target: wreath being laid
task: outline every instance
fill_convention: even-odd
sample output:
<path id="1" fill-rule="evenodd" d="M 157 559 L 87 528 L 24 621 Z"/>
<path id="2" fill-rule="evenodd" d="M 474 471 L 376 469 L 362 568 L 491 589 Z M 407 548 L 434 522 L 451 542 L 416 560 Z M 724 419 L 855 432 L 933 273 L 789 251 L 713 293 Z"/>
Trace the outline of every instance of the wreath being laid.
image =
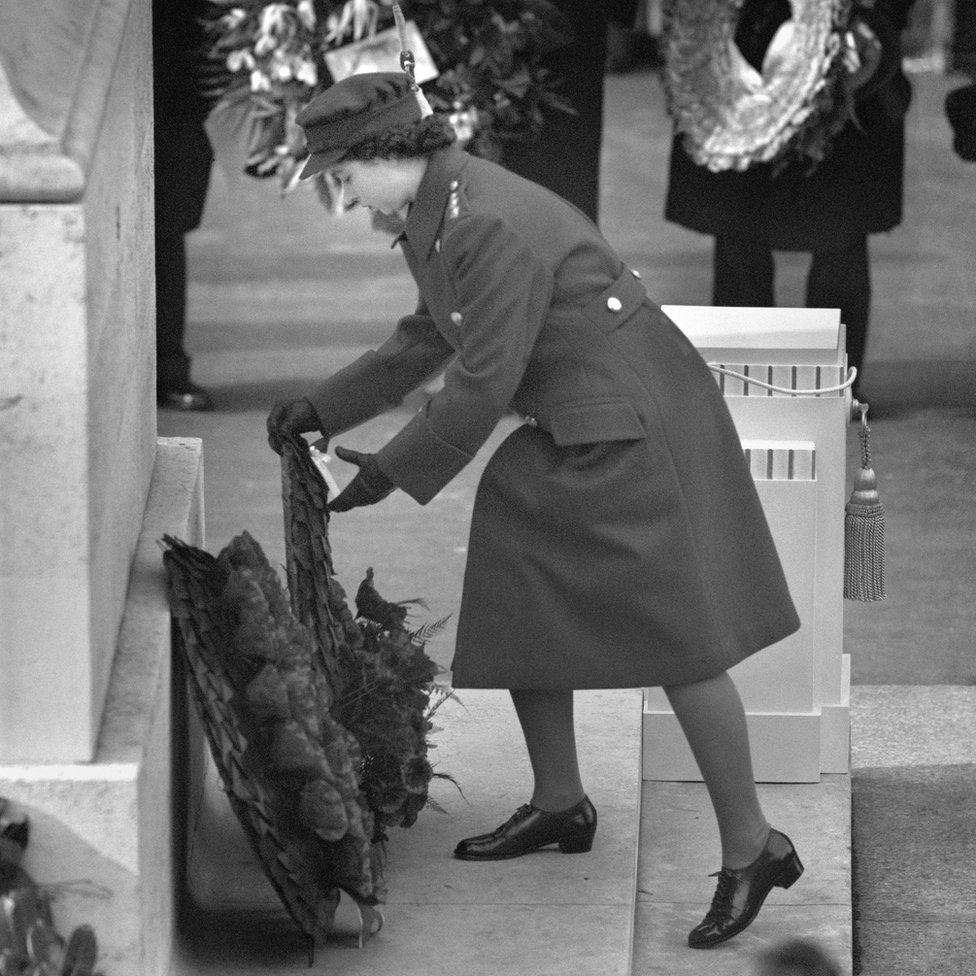
<path id="1" fill-rule="evenodd" d="M 332 83 L 338 52 L 393 29 L 393 0 L 212 0 L 227 12 L 207 24 L 215 70 L 210 73 L 208 97 L 217 104 L 215 110 L 243 113 L 248 125 L 246 172 L 253 176 L 277 178 L 284 192 L 295 186 L 306 151 L 303 132 L 294 119 L 301 107 Z M 574 111 L 540 61 L 545 54 L 571 39 L 565 21 L 549 0 L 412 0 L 401 4 L 433 59 L 435 76 L 422 85 L 433 109 L 447 114 L 472 153 L 497 158 L 502 144 L 540 129 L 546 108 Z"/>
<path id="2" fill-rule="evenodd" d="M 384 900 L 383 853 L 387 826 L 410 826 L 426 804 L 434 772 L 427 758 L 431 715 L 450 694 L 433 685 L 438 668 L 424 652 L 425 641 L 443 625 L 443 619 L 413 632 L 406 627 L 406 606 L 383 600 L 372 585 L 372 569 L 357 593 L 357 618 L 352 614 L 334 574 L 327 532 L 327 488 L 301 437 L 285 443 L 282 459 L 290 597 L 257 543 L 245 531 L 216 556 L 168 536 L 164 539 L 170 606 L 178 626 L 196 704 L 228 799 L 273 887 L 307 939 L 310 952 L 329 935 L 342 890 L 359 904 L 362 919 L 361 940 L 378 930 L 382 920 L 374 906 Z"/>

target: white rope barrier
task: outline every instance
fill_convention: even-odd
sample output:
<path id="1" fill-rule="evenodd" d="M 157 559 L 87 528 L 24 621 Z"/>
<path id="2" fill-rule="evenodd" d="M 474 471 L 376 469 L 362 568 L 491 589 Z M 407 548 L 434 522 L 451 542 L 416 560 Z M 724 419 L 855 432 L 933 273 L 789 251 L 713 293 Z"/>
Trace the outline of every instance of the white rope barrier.
<path id="1" fill-rule="evenodd" d="M 848 369 L 846 380 L 840 384 L 810 389 L 796 389 L 784 387 L 762 381 L 748 375 L 727 368 L 714 363 L 707 363 L 708 367 L 714 372 L 741 380 L 747 384 L 752 384 L 767 390 L 793 396 L 817 396 L 827 393 L 835 393 L 850 388 L 857 377 L 857 370 L 854 366 Z"/>

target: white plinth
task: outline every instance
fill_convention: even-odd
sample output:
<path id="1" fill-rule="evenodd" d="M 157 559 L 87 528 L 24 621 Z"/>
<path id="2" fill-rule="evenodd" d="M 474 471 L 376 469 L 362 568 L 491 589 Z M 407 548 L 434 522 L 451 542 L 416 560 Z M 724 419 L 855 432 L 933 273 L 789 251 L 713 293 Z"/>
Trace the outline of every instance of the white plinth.
<path id="1" fill-rule="evenodd" d="M 801 622 L 799 632 L 747 659 L 730 671 L 745 704 L 757 780 L 769 782 L 816 782 L 823 773 L 846 773 L 849 768 L 849 661 L 842 649 L 845 473 L 845 434 L 851 408 L 849 392 L 836 391 L 813 397 L 777 393 L 733 377 L 716 374 L 743 444 Z M 664 310 L 692 340 L 708 363 L 778 386 L 800 390 L 838 385 L 845 375 L 844 333 L 837 310 L 724 308 L 665 306 Z M 700 774 L 662 690 L 649 688 L 645 693 L 644 730 L 644 777 L 658 780 L 699 780 Z"/>

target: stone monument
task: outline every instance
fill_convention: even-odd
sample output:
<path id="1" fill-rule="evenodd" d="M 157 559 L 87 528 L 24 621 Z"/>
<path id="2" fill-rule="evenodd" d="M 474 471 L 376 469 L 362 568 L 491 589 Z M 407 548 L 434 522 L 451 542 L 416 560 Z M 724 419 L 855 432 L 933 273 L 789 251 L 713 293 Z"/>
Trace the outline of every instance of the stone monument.
<path id="1" fill-rule="evenodd" d="M 54 902 L 56 928 L 93 924 L 102 950 L 99 968 L 108 973 L 166 974 L 172 940 L 171 695 L 169 618 L 158 538 L 168 532 L 202 544 L 201 448 L 198 440 L 157 439 L 155 411 L 151 15 L 148 0 L 45 0 L 0 6 L 0 791 L 32 824 L 25 868 L 38 882 L 86 881 L 92 884 Z"/>

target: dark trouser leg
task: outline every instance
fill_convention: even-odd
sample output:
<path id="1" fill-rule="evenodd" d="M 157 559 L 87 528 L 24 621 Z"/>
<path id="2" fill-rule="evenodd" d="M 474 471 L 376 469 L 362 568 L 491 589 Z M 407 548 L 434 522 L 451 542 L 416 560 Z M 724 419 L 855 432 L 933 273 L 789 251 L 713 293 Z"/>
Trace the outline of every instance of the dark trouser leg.
<path id="1" fill-rule="evenodd" d="M 849 365 L 861 370 L 866 346 L 871 296 L 870 269 L 867 237 L 863 237 L 848 248 L 814 251 L 807 280 L 806 305 L 812 308 L 840 308 L 841 320 L 846 325 L 846 337 Z"/>
<path id="2" fill-rule="evenodd" d="M 568 22 L 575 39 L 547 55 L 543 62 L 551 77 L 560 83 L 559 93 L 574 105 L 575 115 L 549 108 L 543 109 L 544 124 L 541 132 L 536 136 L 507 142 L 503 151 L 502 163 L 512 171 L 555 192 L 577 207 L 596 223 L 599 206 L 599 184 L 606 53 L 606 12 L 602 3 L 593 3 L 588 0 L 556 0 L 555 5 Z"/>
<path id="3" fill-rule="evenodd" d="M 729 235 L 720 235 L 715 238 L 713 253 L 713 292 L 712 303 L 716 306 L 736 306 L 771 307 L 775 305 L 774 285 L 775 271 L 772 250 L 768 243 L 756 239 L 742 238 Z"/>
<path id="4" fill-rule="evenodd" d="M 183 345 L 185 327 L 187 278 L 185 236 L 182 230 L 168 228 L 157 224 L 155 237 L 157 389 L 164 390 L 181 388 L 189 380 L 190 362 Z"/>

